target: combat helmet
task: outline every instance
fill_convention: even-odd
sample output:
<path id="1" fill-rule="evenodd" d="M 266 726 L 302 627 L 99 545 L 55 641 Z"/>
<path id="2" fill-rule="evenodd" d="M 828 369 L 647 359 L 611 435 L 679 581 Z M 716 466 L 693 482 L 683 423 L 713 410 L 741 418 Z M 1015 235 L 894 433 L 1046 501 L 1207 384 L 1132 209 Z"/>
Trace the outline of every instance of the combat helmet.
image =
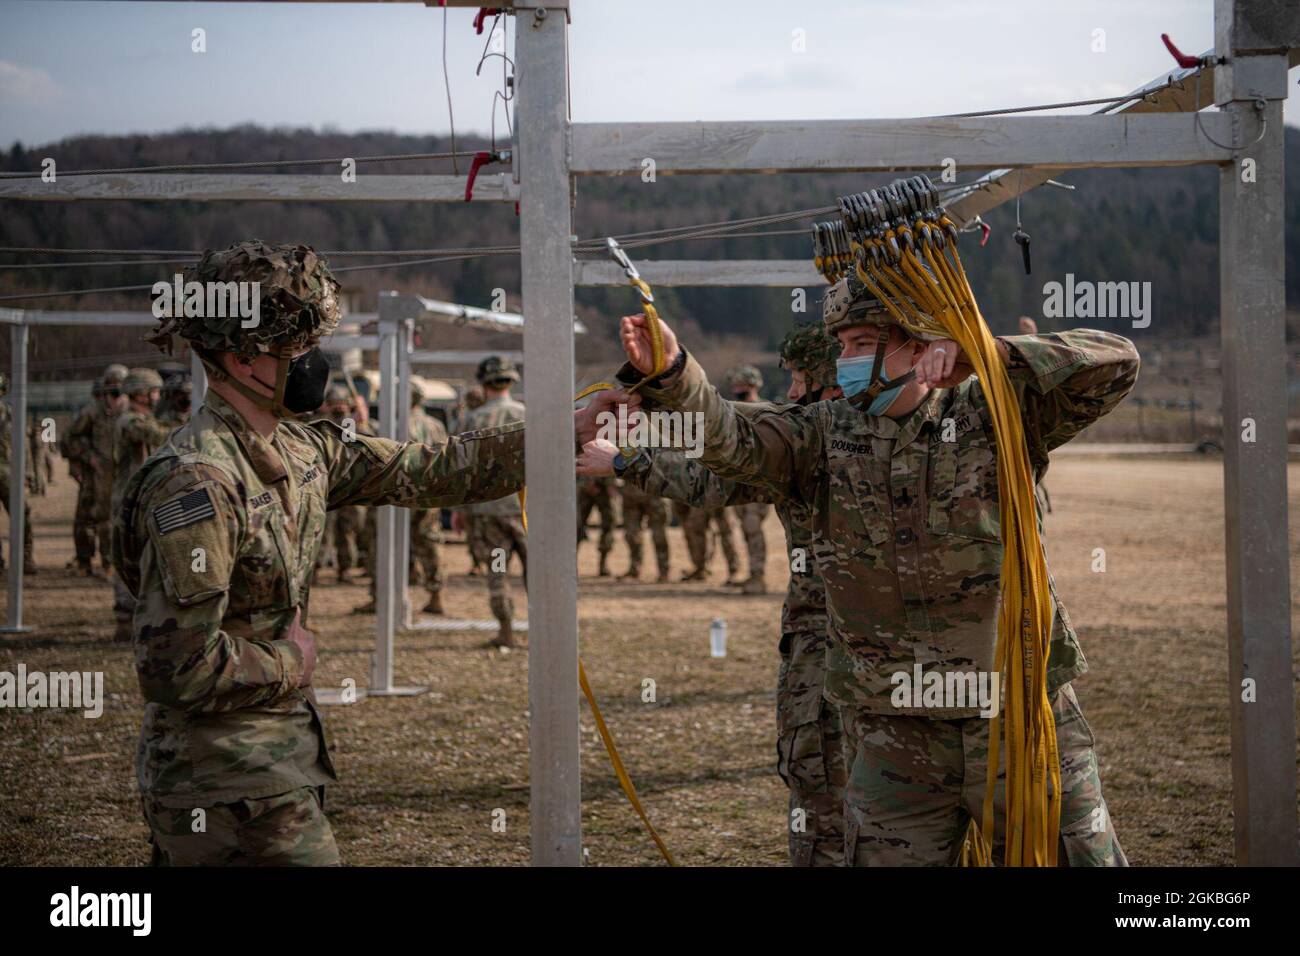
<path id="1" fill-rule="evenodd" d="M 833 336 L 845 329 L 867 325 L 885 327 L 898 326 L 909 336 L 926 342 L 940 340 L 944 335 L 903 325 L 887 306 L 868 289 L 855 274 L 851 273 L 836 282 L 826 293 L 823 299 L 823 323 L 827 332 Z"/>
<path id="2" fill-rule="evenodd" d="M 128 369 L 124 364 L 114 363 L 107 366 L 101 376 L 101 383 L 105 385 L 115 384 L 120 385 L 124 380 L 128 373 Z"/>
<path id="3" fill-rule="evenodd" d="M 514 363 L 511 359 L 502 356 L 492 355 L 483 359 L 477 368 L 476 377 L 481 384 L 489 386 L 500 387 L 505 384 L 519 381 L 520 377 Z"/>
<path id="4" fill-rule="evenodd" d="M 274 245 L 255 239 L 238 242 L 223 250 L 207 250 L 199 261 L 185 270 L 185 289 L 198 282 L 205 298 L 202 306 L 192 308 L 189 295 L 175 304 L 148 340 L 170 354 L 174 337 L 187 341 L 200 357 L 212 380 L 225 383 L 254 403 L 284 418 L 296 414 L 283 404 L 289 366 L 296 353 L 309 348 L 334 331 L 340 319 L 339 286 L 322 258 L 308 245 Z M 214 353 L 231 352 L 251 359 L 267 353 L 279 359 L 272 396 L 266 396 L 230 376 L 220 365 Z M 258 282 L 258 314 L 256 323 L 245 327 L 248 316 L 209 314 L 239 310 L 206 308 L 206 291 L 233 282 Z"/>
<path id="5" fill-rule="evenodd" d="M 825 389 L 838 386 L 836 361 L 842 351 L 842 344 L 819 323 L 809 323 L 794 326 L 786 335 L 780 346 L 781 366 L 794 370 L 801 370 Z"/>
<path id="6" fill-rule="evenodd" d="M 164 383 L 162 377 L 153 368 L 131 368 L 122 384 L 122 391 L 128 395 L 146 394 L 153 389 L 162 389 Z"/>
<path id="7" fill-rule="evenodd" d="M 728 370 L 725 375 L 727 381 L 733 389 L 746 388 L 761 388 L 763 381 L 760 371 L 752 365 L 740 365 Z"/>

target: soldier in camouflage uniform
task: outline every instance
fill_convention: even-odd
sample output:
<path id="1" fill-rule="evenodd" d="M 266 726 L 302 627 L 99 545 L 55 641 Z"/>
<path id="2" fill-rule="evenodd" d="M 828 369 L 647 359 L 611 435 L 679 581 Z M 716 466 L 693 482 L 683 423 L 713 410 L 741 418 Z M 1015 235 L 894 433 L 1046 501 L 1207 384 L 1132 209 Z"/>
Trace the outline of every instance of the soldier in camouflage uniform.
<path id="1" fill-rule="evenodd" d="M 79 486 L 74 522 L 75 568 L 86 575 L 101 577 L 92 567 L 97 545 L 105 572 L 111 563 L 107 525 L 101 512 L 101 493 L 105 508 L 111 501 L 112 442 L 116 418 L 125 407 L 127 398 L 119 390 L 128 370 L 124 365 L 109 365 L 92 389 L 92 401 L 80 411 L 64 434 L 60 450 L 69 463 L 69 470 Z M 109 484 L 107 492 L 100 492 L 105 479 Z"/>
<path id="2" fill-rule="evenodd" d="M 453 530 L 465 535 L 470 561 L 470 567 L 466 576 L 477 576 L 480 571 L 480 561 L 472 546 L 474 531 L 474 518 L 466 509 L 457 509 L 452 512 Z M 483 388 L 476 384 L 467 389 L 462 398 L 462 404 L 458 411 L 456 422 L 456 431 L 466 431 L 464 425 L 469 413 L 481 406 L 486 400 Z"/>
<path id="3" fill-rule="evenodd" d="M 327 510 L 351 503 L 430 508 L 514 494 L 523 482 L 523 423 L 455 439 L 442 448 L 357 435 L 351 441 L 331 422 L 299 423 L 294 416 L 320 406 L 330 370 L 316 343 L 339 323 L 338 285 L 316 253 L 306 246 L 271 246 L 254 239 L 204 256 L 185 276 L 192 282 L 260 282 L 260 321 L 243 329 L 240 317 L 166 317 L 152 341 L 167 346 L 174 335 L 192 343 L 210 376 L 207 398 L 190 423 L 173 433 L 127 484 L 114 529 L 114 558 L 136 603 L 134 618 L 137 673 L 146 704 L 137 771 L 158 864 L 336 864 L 339 854 L 322 808 L 323 786 L 336 778 L 311 686 L 317 650 L 306 626 L 309 582 L 321 543 Z"/>
<path id="4" fill-rule="evenodd" d="M 506 579 L 511 554 L 517 554 L 524 573 L 524 588 L 528 587 L 528 535 L 524 532 L 523 511 L 516 493 L 505 498 L 478 503 L 466 509 L 473 518 L 473 537 L 469 544 L 476 558 L 487 568 L 487 594 L 493 615 L 497 620 L 497 636 L 491 643 L 496 646 L 516 646 L 524 643 L 514 633 L 515 605 L 510 596 L 510 580 Z M 514 363 L 497 355 L 490 355 L 478 364 L 477 378 L 484 391 L 485 402 L 465 416 L 465 427 L 470 429 L 491 428 L 524 419 L 524 405 L 511 397 L 510 388 L 520 379 Z"/>
<path id="5" fill-rule="evenodd" d="M 130 369 L 121 387 L 128 400 L 128 405 L 115 422 L 113 468 L 112 513 L 116 514 L 121 505 L 122 495 L 129 480 L 171 432 L 172 428 L 159 422 L 153 415 L 153 410 L 159 400 L 163 382 L 158 372 L 147 368 Z M 134 600 L 119 576 L 114 577 L 114 613 L 116 622 L 115 641 L 131 641 Z"/>
<path id="6" fill-rule="evenodd" d="M 32 494 L 43 497 L 47 494 L 48 484 L 52 477 L 52 459 L 49 442 L 45 441 L 43 435 L 44 429 L 39 418 L 32 416 L 28 422 L 27 437 L 28 455 L 32 463 L 29 486 Z"/>
<path id="7" fill-rule="evenodd" d="M 777 690 L 777 769 L 789 790 L 789 853 L 792 866 L 842 866 L 844 857 L 843 794 L 846 778 L 839 707 L 823 698 L 829 640 L 825 590 L 812 555 L 814 529 L 808 507 L 784 498 L 775 509 L 785 531 L 790 562 L 790 578 L 781 617 L 780 666 Z M 586 446 L 578 464 L 579 474 L 602 473 L 607 469 L 623 478 L 625 492 L 635 488 L 701 508 L 769 500 L 772 496 L 762 488 L 717 477 L 702 464 L 678 452 L 660 449 L 641 449 L 628 461 L 612 444 L 598 440 Z M 783 365 L 792 371 L 787 397 L 800 405 L 838 398 L 835 362 L 841 346 L 818 324 L 795 327 L 786 337 L 781 350 Z M 764 403 L 735 402 L 735 411 L 753 422 L 779 413 L 782 406 Z"/>
<path id="8" fill-rule="evenodd" d="M 906 333 L 852 276 L 830 289 L 824 304 L 824 325 L 845 347 L 837 372 L 848 401 L 821 402 L 750 422 L 723 401 L 666 325 L 662 334 L 672 364 L 644 394 L 677 410 L 704 412 L 703 463 L 719 475 L 753 484 L 811 509 L 817 567 L 826 586 L 831 638 L 824 695 L 840 707 L 851 762 L 846 790 L 846 862 L 855 865 L 951 864 L 957 860 L 970 820 L 981 817 L 990 723 L 976 706 L 916 706 L 896 698 L 897 678 L 918 668 L 946 682 L 993 671 L 1002 558 L 995 445 L 986 398 L 954 341 Z M 999 338 L 998 351 L 1017 393 L 1035 477 L 1046 471 L 1049 453 L 1116 406 L 1137 380 L 1138 356 L 1131 342 L 1110 332 L 1079 331 Z M 1093 737 L 1069 683 L 1087 668 L 1075 631 L 1049 577 L 1054 612 L 1047 680 L 1061 761 L 1061 862 L 1077 866 L 1127 864 L 1102 796 Z M 633 367 L 620 375 L 636 379 L 653 368 L 650 336 L 643 315 L 624 318 L 621 335 Z M 1000 860 L 1005 844 L 1005 787 L 995 791 L 994 857 Z"/>
<path id="9" fill-rule="evenodd" d="M 7 403 L 0 401 L 0 501 L 8 515 L 9 512 L 10 476 L 10 465 L 12 449 L 11 424 L 11 414 Z M 24 497 L 24 542 L 23 569 L 25 574 L 36 574 L 36 567 L 33 559 L 32 526 L 30 503 Z M 0 373 L 0 398 L 8 394 L 9 382 L 7 374 Z M 26 483 L 30 492 L 31 484 L 32 465 L 29 459 L 26 463 L 28 479 Z M 0 571 L 5 568 L 3 550 L 0 546 Z"/>
<path id="10" fill-rule="evenodd" d="M 527 642 L 514 635 L 512 626 L 514 610 L 507 573 L 511 553 L 519 556 L 526 586 L 527 576 L 527 542 L 522 520 L 522 506 L 516 494 L 494 500 L 477 503 L 466 509 L 473 519 L 473 535 L 470 546 L 476 557 L 486 568 L 491 610 L 498 623 L 498 634 L 491 643 L 495 646 L 519 646 Z M 488 356 L 478 366 L 476 377 L 484 389 L 485 403 L 467 414 L 464 424 L 470 431 L 501 426 L 524 419 L 524 405 L 511 397 L 511 387 L 520 377 L 511 360 L 497 356 Z"/>
<path id="11" fill-rule="evenodd" d="M 609 577 L 608 557 L 613 545 L 615 519 L 614 512 L 614 498 L 617 493 L 617 484 L 612 478 L 594 478 L 578 481 L 577 524 L 577 540 L 580 548 L 581 543 L 587 540 L 587 525 L 591 510 L 597 510 L 600 521 L 600 533 L 598 541 L 599 567 L 598 573 L 600 577 Z"/>
<path id="12" fill-rule="evenodd" d="M 329 511 L 326 518 L 325 547 L 332 551 L 339 583 L 344 583 L 350 570 L 361 565 L 361 549 L 358 543 L 364 533 L 366 509 L 353 505 L 346 505 Z M 346 386 L 334 385 L 327 390 L 324 420 L 329 419 L 342 430 L 350 420 L 352 432 L 358 431 L 356 420 L 352 416 L 354 405 L 352 396 Z"/>
<path id="13" fill-rule="evenodd" d="M 643 524 L 648 526 L 654 548 L 659 584 L 669 581 L 670 559 L 667 532 L 669 518 L 667 502 L 663 497 L 645 491 L 633 484 L 626 484 L 621 489 L 624 536 L 629 552 L 629 569 L 619 580 L 638 580 L 641 575 L 643 556 Z"/>
<path id="14" fill-rule="evenodd" d="M 721 547 L 726 561 L 729 583 L 739 583 L 739 560 L 734 541 L 734 531 L 727 508 L 693 508 L 674 502 L 673 511 L 683 531 L 692 565 L 692 570 L 683 574 L 682 581 L 702 581 L 709 577 L 709 567 L 714 551 L 710 535 L 711 526 L 716 529 L 717 542 Z"/>
<path id="15" fill-rule="evenodd" d="M 442 540 L 441 509 L 422 509 L 411 514 L 411 534 L 410 555 L 412 576 L 417 564 L 423 569 L 423 581 L 431 594 L 422 612 L 438 615 L 445 614 L 442 602 L 442 591 L 445 581 L 440 558 L 440 547 Z M 409 423 L 410 440 L 434 447 L 446 446 L 449 436 L 442 422 L 425 411 L 422 405 L 422 396 L 413 385 L 411 391 L 412 406 Z"/>
<path id="16" fill-rule="evenodd" d="M 762 526 L 770 506 L 764 501 L 755 501 L 736 505 L 733 509 L 745 543 L 748 556 L 748 576 L 742 583 L 744 594 L 765 594 L 766 544 Z M 761 373 L 753 366 L 746 365 L 727 370 L 726 378 L 736 402 L 755 403 L 760 401 L 759 391 L 763 383 Z"/>
<path id="17" fill-rule="evenodd" d="M 191 377 L 187 370 L 164 378 L 164 385 L 161 398 L 155 410 L 155 418 L 170 429 L 178 428 L 189 420 L 192 402 L 193 384 Z"/>

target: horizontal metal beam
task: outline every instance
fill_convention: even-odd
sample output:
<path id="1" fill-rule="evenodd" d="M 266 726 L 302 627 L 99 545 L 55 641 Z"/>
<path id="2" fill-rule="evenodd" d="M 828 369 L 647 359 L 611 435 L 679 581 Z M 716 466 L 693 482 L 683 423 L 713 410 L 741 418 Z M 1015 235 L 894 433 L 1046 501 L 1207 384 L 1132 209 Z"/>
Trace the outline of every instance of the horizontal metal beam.
<path id="1" fill-rule="evenodd" d="M 361 172 L 353 182 L 344 182 L 339 175 L 219 174 L 181 174 L 126 173 L 62 177 L 49 184 L 38 178 L 0 179 L 0 200 L 41 201 L 117 200 L 152 201 L 401 202 L 464 202 L 465 177 L 452 175 L 371 175 Z M 480 175 L 475 184 L 472 202 L 515 202 L 520 192 L 509 174 Z"/>
<path id="2" fill-rule="evenodd" d="M 443 365 L 447 366 L 476 364 L 490 356 L 507 358 L 517 363 L 523 363 L 524 354 L 522 350 L 414 350 L 410 355 L 410 360 L 413 365 Z"/>
<path id="3" fill-rule="evenodd" d="M 1141 116 L 1113 115 L 747 122 L 613 123 L 572 124 L 573 174 L 641 175 L 646 159 L 653 160 L 656 174 L 831 172 L 924 170 L 940 167 L 948 157 L 964 168 L 1051 166 L 1057 168 L 1171 166 L 1230 162 L 1232 154 L 1209 141 L 1233 142 L 1229 119 L 1216 112 L 1200 118 L 1208 136 L 1198 131 L 1191 116 L 1154 114 Z"/>
<path id="4" fill-rule="evenodd" d="M 392 315 L 398 319 L 414 319 L 429 318 L 450 319 L 453 324 L 497 331 L 522 332 L 525 322 L 524 317 L 518 313 L 502 312 L 438 300 L 428 299 L 418 295 L 391 293 L 394 303 Z M 584 325 L 574 318 L 574 332 L 580 334 L 587 332 Z"/>
<path id="5" fill-rule="evenodd" d="M 690 260 L 637 260 L 637 271 L 651 286 L 670 287 L 677 286 L 716 287 L 763 286 L 793 288 L 825 285 L 825 280 L 816 269 L 810 256 L 809 260 L 722 260 L 712 261 Z M 615 263 L 603 260 L 578 260 L 575 272 L 575 285 L 592 287 L 627 286 L 627 274 Z"/>
<path id="6" fill-rule="evenodd" d="M 149 311 L 50 311 L 7 309 L 0 309 L 0 324 L 14 324 L 30 326 L 48 325 L 53 326 L 89 326 L 93 325 L 116 326 L 150 326 L 158 324 L 158 319 Z"/>

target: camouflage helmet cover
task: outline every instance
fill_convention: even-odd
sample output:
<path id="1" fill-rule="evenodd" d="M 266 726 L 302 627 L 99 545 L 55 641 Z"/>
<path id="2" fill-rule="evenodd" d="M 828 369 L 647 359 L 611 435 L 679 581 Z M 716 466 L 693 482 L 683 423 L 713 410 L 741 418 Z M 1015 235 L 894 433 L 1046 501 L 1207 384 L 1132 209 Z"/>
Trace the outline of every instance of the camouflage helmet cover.
<path id="1" fill-rule="evenodd" d="M 256 327 L 242 328 L 245 316 L 186 315 L 181 303 L 175 303 L 171 315 L 161 318 L 159 328 L 147 339 L 169 353 L 173 335 L 203 349 L 238 353 L 250 357 L 283 349 L 300 351 L 333 332 L 340 320 L 339 286 L 324 261 L 309 245 L 272 245 L 256 239 L 239 242 L 223 250 L 205 252 L 200 261 L 185 270 L 185 283 L 259 282 L 260 316 Z"/>
<path id="2" fill-rule="evenodd" d="M 352 402 L 351 394 L 346 385 L 335 383 L 329 387 L 326 393 L 325 402 L 328 404 L 343 404 L 351 406 Z"/>
<path id="3" fill-rule="evenodd" d="M 842 351 L 842 344 L 818 322 L 794 326 L 787 334 L 780 347 L 781 365 L 786 368 L 803 371 L 824 388 L 838 387 L 836 362 Z"/>
<path id="4" fill-rule="evenodd" d="M 118 363 L 113 363 L 106 367 L 101 377 L 101 384 L 121 384 L 128 374 L 128 370 L 126 366 Z"/>
<path id="5" fill-rule="evenodd" d="M 836 282 L 826 293 L 823 299 L 823 322 L 827 332 L 833 336 L 845 329 L 866 325 L 877 326 L 898 326 L 909 336 L 924 341 L 936 341 L 944 336 L 903 326 L 885 304 L 870 291 L 855 274 L 850 273 Z"/>
<path id="6" fill-rule="evenodd" d="M 129 372 L 122 384 L 122 390 L 129 395 L 143 394 L 153 389 L 161 389 L 163 385 L 163 378 L 154 369 L 146 368 L 133 368 Z"/>
<path id="7" fill-rule="evenodd" d="M 512 360 L 501 356 L 492 355 L 483 359 L 477 368 L 476 377 L 480 383 L 489 384 L 500 382 L 518 382 L 520 377 Z"/>
<path id="8" fill-rule="evenodd" d="M 763 381 L 762 375 L 758 369 L 750 365 L 740 365 L 728 370 L 725 377 L 732 388 L 739 388 L 746 387 L 761 388 Z"/>

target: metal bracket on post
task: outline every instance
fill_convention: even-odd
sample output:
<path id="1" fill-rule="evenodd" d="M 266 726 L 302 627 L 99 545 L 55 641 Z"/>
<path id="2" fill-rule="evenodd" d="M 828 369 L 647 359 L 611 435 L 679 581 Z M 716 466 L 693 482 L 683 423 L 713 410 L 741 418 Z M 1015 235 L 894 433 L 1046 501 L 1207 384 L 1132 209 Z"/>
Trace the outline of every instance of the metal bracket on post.
<path id="1" fill-rule="evenodd" d="M 391 506 L 379 507 L 376 516 L 375 593 L 377 628 L 368 696 L 413 696 L 427 692 L 427 687 L 394 685 L 394 635 L 400 610 L 398 587 L 398 542 L 396 509 Z M 398 375 L 401 336 L 400 320 L 394 317 L 395 292 L 384 292 L 379 295 L 379 353 L 380 369 L 378 401 L 381 433 L 387 437 L 396 436 L 400 404 Z M 406 569 L 402 567 L 399 574 L 405 580 Z"/>
<path id="2" fill-rule="evenodd" d="M 22 624 L 25 521 L 27 360 L 29 330 L 26 324 L 20 322 L 11 326 L 11 372 L 10 376 L 11 436 L 9 491 L 10 552 L 8 570 L 8 603 L 5 627 L 0 628 L 0 633 L 20 633 L 32 630 Z"/>

